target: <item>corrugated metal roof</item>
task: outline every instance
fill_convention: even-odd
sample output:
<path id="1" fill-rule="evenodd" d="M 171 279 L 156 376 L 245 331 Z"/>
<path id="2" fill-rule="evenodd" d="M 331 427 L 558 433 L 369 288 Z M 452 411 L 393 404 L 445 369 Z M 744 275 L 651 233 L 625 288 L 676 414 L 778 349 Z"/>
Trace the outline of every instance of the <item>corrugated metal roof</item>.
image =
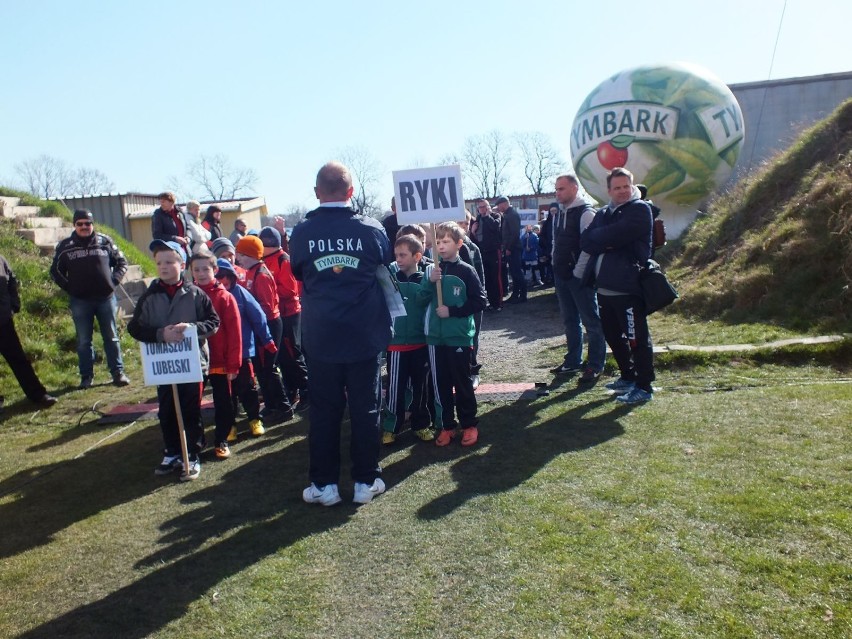
<path id="1" fill-rule="evenodd" d="M 221 208 L 223 212 L 227 212 L 236 211 L 241 212 L 261 208 L 266 205 L 264 196 L 248 198 L 217 202 L 213 201 L 201 202 L 201 213 L 203 214 L 208 206 L 215 204 Z M 157 207 L 152 207 L 148 210 L 134 212 L 127 215 L 127 219 L 151 218 Z"/>

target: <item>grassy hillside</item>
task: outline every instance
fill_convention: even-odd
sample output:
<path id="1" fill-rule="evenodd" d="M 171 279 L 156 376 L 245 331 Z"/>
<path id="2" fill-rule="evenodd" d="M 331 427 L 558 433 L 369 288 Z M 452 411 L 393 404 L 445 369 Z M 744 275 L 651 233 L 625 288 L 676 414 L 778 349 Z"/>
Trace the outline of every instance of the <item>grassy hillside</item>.
<path id="1" fill-rule="evenodd" d="M 769 321 L 799 331 L 852 331 L 852 137 L 852 100 L 847 101 L 825 120 L 806 131 L 792 147 L 712 203 L 707 214 L 697 220 L 676 245 L 670 247 L 669 275 L 677 282 L 682 298 L 670 311 L 701 319 L 720 319 L 728 323 Z"/>
<path id="2" fill-rule="evenodd" d="M 140 265 L 146 277 L 152 277 L 156 275 L 155 265 L 149 255 L 140 251 L 130 241 L 126 240 L 118 230 L 100 223 L 96 223 L 96 230 L 112 237 L 124 253 L 129 263 Z M 44 217 L 60 217 L 70 224 L 74 216 L 69 209 L 58 201 L 41 200 L 28 193 L 0 186 L 0 195 L 22 198 L 22 204 L 27 205 L 38 206 L 41 210 L 39 216 Z"/>

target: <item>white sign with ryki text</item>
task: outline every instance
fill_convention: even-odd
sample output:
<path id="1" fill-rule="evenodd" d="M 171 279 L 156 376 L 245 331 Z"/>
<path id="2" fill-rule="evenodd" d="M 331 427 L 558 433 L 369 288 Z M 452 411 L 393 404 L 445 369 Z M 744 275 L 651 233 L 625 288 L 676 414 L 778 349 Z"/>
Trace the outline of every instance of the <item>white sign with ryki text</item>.
<path id="1" fill-rule="evenodd" d="M 465 219 L 465 203 L 462 195 L 461 174 L 460 166 L 456 164 L 446 166 L 394 171 L 393 176 L 397 219 L 399 224 L 439 223 L 449 221 L 459 221 Z"/>
<path id="2" fill-rule="evenodd" d="M 182 340 L 175 342 L 140 343 L 145 386 L 163 385 L 199 382 L 203 381 L 200 357 L 200 348 L 196 326 L 189 326 L 184 331 Z"/>

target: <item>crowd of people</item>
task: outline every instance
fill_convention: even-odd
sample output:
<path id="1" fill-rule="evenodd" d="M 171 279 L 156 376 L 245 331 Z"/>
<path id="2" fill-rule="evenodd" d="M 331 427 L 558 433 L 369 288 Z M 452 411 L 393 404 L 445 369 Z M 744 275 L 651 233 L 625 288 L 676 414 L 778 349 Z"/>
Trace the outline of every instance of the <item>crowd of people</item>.
<path id="1" fill-rule="evenodd" d="M 476 393 L 479 382 L 478 341 L 483 312 L 527 302 L 526 269 L 533 285 L 553 282 L 564 325 L 567 353 L 551 373 L 578 376 L 578 384 L 593 384 L 601 376 L 609 343 L 621 376 L 607 385 L 620 403 L 633 404 L 652 400 L 653 356 L 638 272 L 652 254 L 652 213 L 626 169 L 614 168 L 606 179 L 611 202 L 597 211 L 581 194 L 578 179 L 569 173 L 555 179 L 556 200 L 543 224 L 521 230 L 519 215 L 506 197 L 476 200 L 476 213 L 428 228 L 398 223 L 395 206 L 381 224 L 351 206 L 352 176 L 344 165 L 331 161 L 318 171 L 315 192 L 320 204 L 288 236 L 282 219 L 253 233 L 240 218 L 229 238 L 222 233 L 220 208 L 211 205 L 200 223 L 200 203 L 192 201 L 180 212 L 171 192 L 162 193 L 152 219 L 152 251 L 158 275 L 138 301 L 127 332 L 141 342 L 179 342 L 189 325 L 198 328 L 205 382 L 158 387 L 159 417 L 165 453 L 154 473 L 193 481 L 201 472 L 200 454 L 207 444 L 200 415 L 204 383 L 211 385 L 214 407 L 214 456 L 226 460 L 239 436 L 236 419 L 244 410 L 252 436 L 263 436 L 266 424 L 282 423 L 309 407 L 309 485 L 303 492 L 304 501 L 329 506 L 340 502 L 341 425 L 346 407 L 350 416 L 353 502 L 365 504 L 386 490 L 379 461 L 381 444 L 393 444 L 407 424 L 418 440 L 448 447 L 457 436 L 462 446 L 474 446 L 479 440 Z M 97 317 L 113 384 L 128 385 L 115 326 L 115 290 L 127 269 L 126 259 L 110 237 L 97 232 L 91 211 L 74 212 L 74 232 L 56 248 L 50 276 L 68 294 L 75 327 L 81 390 L 91 387 L 94 377 L 93 323 Z M 55 402 L 36 378 L 13 329 L 12 314 L 20 308 L 16 279 L 0 256 L 0 346 L 29 399 L 46 406 Z M 382 280 L 391 281 L 401 296 L 406 315 L 392 318 Z M 182 453 L 178 409 L 184 426 L 188 468 Z M 382 371 L 388 367 L 383 401 Z M 589 340 L 584 359 L 584 330 Z"/>

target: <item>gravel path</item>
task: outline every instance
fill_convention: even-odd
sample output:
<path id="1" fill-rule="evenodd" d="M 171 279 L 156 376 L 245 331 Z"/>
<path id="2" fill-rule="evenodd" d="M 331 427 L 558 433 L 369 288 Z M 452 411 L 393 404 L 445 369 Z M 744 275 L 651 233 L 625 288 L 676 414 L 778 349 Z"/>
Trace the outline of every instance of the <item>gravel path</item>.
<path id="1" fill-rule="evenodd" d="M 554 289 L 550 287 L 529 290 L 529 302 L 515 305 L 506 304 L 502 312 L 484 312 L 478 359 L 483 366 L 480 375 L 483 383 L 551 381 L 552 376 L 548 371 L 563 360 L 565 339 Z"/>

